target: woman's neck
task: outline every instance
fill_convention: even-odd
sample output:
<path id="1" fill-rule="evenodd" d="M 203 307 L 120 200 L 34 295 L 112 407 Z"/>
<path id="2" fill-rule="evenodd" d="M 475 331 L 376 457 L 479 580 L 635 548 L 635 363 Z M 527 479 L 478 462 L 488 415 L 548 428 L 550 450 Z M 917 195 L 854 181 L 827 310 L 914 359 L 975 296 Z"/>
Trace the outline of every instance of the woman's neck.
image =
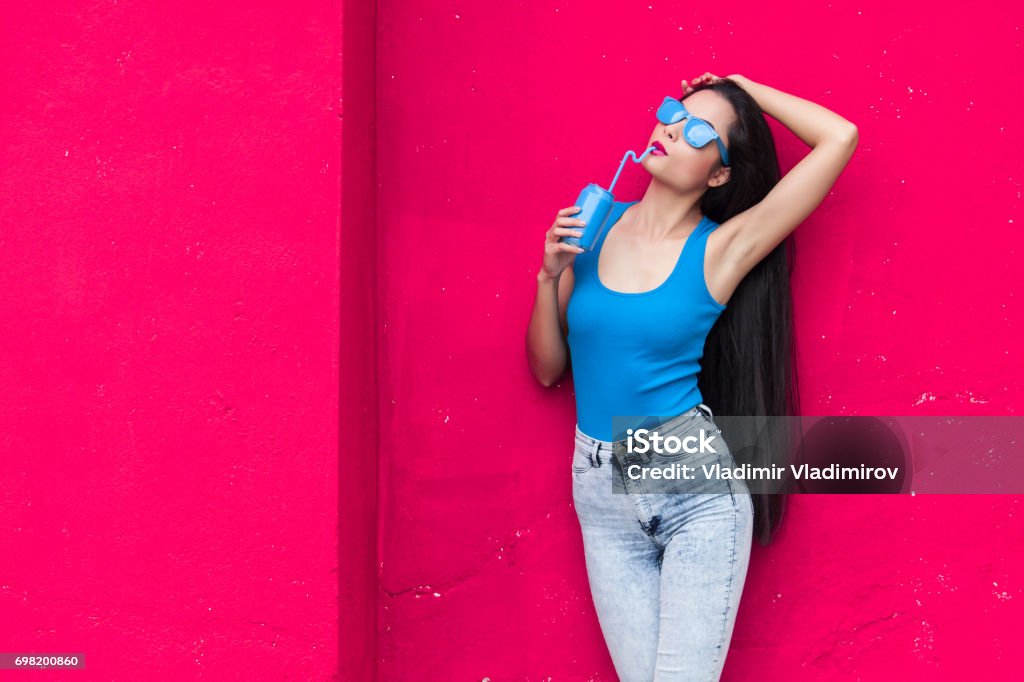
<path id="1" fill-rule="evenodd" d="M 703 216 L 700 209 L 700 200 L 703 194 L 703 188 L 684 194 L 652 178 L 642 198 L 637 204 L 633 214 L 633 223 L 631 231 L 648 237 L 654 241 L 673 240 L 678 235 L 687 234 L 698 224 Z"/>

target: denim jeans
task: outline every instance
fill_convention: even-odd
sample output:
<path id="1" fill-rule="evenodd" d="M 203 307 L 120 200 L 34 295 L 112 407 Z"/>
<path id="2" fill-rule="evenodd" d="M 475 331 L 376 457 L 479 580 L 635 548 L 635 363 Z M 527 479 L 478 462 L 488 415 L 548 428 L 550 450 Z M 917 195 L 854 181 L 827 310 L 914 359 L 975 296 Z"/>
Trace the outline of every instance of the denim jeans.
<path id="1" fill-rule="evenodd" d="M 643 481 L 630 481 L 626 494 L 613 492 L 613 477 L 623 478 L 622 448 L 582 433 L 577 424 L 572 469 L 573 500 L 581 529 L 591 595 L 605 641 L 620 682 L 716 681 L 720 678 L 732 635 L 749 562 L 752 537 L 753 506 L 747 485 L 739 479 L 720 484 L 721 493 L 645 493 Z M 663 435 L 694 436 L 701 431 L 720 433 L 708 405 L 701 404 L 669 421 L 658 431 Z M 698 454 L 683 456 L 732 467 L 738 466 L 722 438 L 716 440 L 716 455 Z"/>

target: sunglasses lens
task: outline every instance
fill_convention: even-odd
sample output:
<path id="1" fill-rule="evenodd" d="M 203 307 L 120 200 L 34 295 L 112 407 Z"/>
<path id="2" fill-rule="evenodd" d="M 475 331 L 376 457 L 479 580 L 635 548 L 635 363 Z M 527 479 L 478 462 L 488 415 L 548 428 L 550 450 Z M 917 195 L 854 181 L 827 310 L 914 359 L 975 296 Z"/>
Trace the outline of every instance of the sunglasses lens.
<path id="1" fill-rule="evenodd" d="M 714 139 L 714 133 L 708 125 L 702 122 L 691 120 L 687 126 L 684 133 L 687 140 L 691 144 L 696 147 L 702 147 Z"/>
<path id="2" fill-rule="evenodd" d="M 670 125 L 682 119 L 684 115 L 682 106 L 678 101 L 670 99 L 666 99 L 660 106 L 657 112 L 657 117 L 659 121 L 667 125 Z"/>

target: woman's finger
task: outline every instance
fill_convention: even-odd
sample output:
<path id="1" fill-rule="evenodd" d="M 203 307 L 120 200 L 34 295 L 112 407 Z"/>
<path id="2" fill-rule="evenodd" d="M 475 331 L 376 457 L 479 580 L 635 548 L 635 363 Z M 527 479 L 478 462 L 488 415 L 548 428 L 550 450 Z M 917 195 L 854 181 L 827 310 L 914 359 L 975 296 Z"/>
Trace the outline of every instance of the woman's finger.
<path id="1" fill-rule="evenodd" d="M 563 216 L 556 219 L 555 225 L 565 226 L 576 225 L 581 226 L 585 226 L 585 222 L 581 219 L 569 216 Z"/>
<path id="2" fill-rule="evenodd" d="M 578 237 L 583 235 L 583 231 L 578 229 L 571 228 L 565 227 L 554 227 L 552 234 L 558 236 L 576 236 Z"/>
<path id="3" fill-rule="evenodd" d="M 565 227 L 569 227 L 581 229 L 586 225 L 585 221 L 571 216 L 562 216 L 557 218 L 552 225 L 552 228 Z"/>
<path id="4" fill-rule="evenodd" d="M 566 242 L 556 241 L 549 241 L 544 244 L 545 253 L 554 254 L 560 252 L 578 253 L 583 251 L 584 249 Z"/>

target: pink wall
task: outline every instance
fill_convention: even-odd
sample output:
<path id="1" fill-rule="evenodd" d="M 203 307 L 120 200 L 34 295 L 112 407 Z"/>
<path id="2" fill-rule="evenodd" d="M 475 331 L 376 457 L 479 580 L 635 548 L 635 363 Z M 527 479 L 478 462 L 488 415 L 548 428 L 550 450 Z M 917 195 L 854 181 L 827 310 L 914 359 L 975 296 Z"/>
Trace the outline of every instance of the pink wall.
<path id="1" fill-rule="evenodd" d="M 570 380 L 546 391 L 530 378 L 522 348 L 544 228 L 588 181 L 607 182 L 624 150 L 646 141 L 653 104 L 697 72 L 736 72 L 823 103 L 859 124 L 862 145 L 834 194 L 798 232 L 796 287 L 805 413 L 1016 414 L 1022 398 L 1018 248 L 1021 131 L 1012 84 L 1021 79 L 1020 8 L 953 6 L 830 3 L 798 15 L 755 5 L 731 12 L 653 4 L 597 11 L 595 5 L 383 3 L 184 4 L 171 11 L 123 1 L 8 10 L 3 32 L 0 266 L 4 271 L 0 416 L 0 641 L 4 652 L 85 652 L 85 679 L 259 679 L 614 680 L 588 593 L 569 480 L 573 407 Z M 1022 523 L 1016 497 L 795 498 L 778 545 L 755 549 L 726 679 L 1006 679 L 1020 664 Z M 806 150 L 774 122 L 785 170 Z M 635 167 L 620 182 L 622 198 L 637 198 L 645 180 Z M 947 133 L 977 127 L 979 138 L 957 144 Z M 588 94 L 597 83 L 620 85 L 606 96 Z"/>
<path id="2" fill-rule="evenodd" d="M 86 653 L 86 671 L 44 673 L 40 680 L 330 679 L 338 667 L 338 441 L 340 68 L 341 10 L 330 3 L 148 3 L 116 1 L 9 4 L 0 23 L 2 58 L 0 265 L 5 281 L 0 293 L 0 416 L 0 651 Z"/>
<path id="3" fill-rule="evenodd" d="M 545 229 L 588 181 L 607 183 L 624 151 L 647 142 L 657 101 L 700 72 L 739 73 L 831 107 L 860 126 L 860 149 L 832 195 L 797 232 L 799 260 L 794 279 L 805 414 L 1016 414 L 1022 406 L 1020 250 L 1021 132 L 1019 109 L 1022 10 L 1017 4 L 841 3 L 801 5 L 800 14 L 768 4 L 720 5 L 549 3 L 438 3 L 379 2 L 377 64 L 380 264 L 376 288 L 381 314 L 380 680 L 614 680 L 588 592 L 569 482 L 574 412 L 571 380 L 546 391 L 529 376 L 523 346 Z M 794 497 L 778 544 L 755 550 L 725 679 L 1010 679 L 1024 661 L 1019 641 L 1023 601 L 1024 520 L 1016 497 L 821 497 Z M 807 147 L 773 121 L 784 171 L 800 160 Z M 639 198 L 646 179 L 633 167 L 620 184 L 622 199 Z"/>
<path id="4" fill-rule="evenodd" d="M 377 277 L 377 232 L 374 228 L 377 195 L 374 135 L 376 112 L 374 104 L 375 80 L 375 6 L 358 0 L 346 0 L 343 7 L 342 72 L 341 209 L 341 328 L 346 330 L 340 365 L 340 417 L 339 504 L 338 527 L 342 585 L 339 595 L 339 632 L 340 656 L 337 680 L 375 680 L 376 666 L 378 579 L 377 485 L 378 473 L 378 377 L 376 356 L 379 306 L 375 293 Z"/>

